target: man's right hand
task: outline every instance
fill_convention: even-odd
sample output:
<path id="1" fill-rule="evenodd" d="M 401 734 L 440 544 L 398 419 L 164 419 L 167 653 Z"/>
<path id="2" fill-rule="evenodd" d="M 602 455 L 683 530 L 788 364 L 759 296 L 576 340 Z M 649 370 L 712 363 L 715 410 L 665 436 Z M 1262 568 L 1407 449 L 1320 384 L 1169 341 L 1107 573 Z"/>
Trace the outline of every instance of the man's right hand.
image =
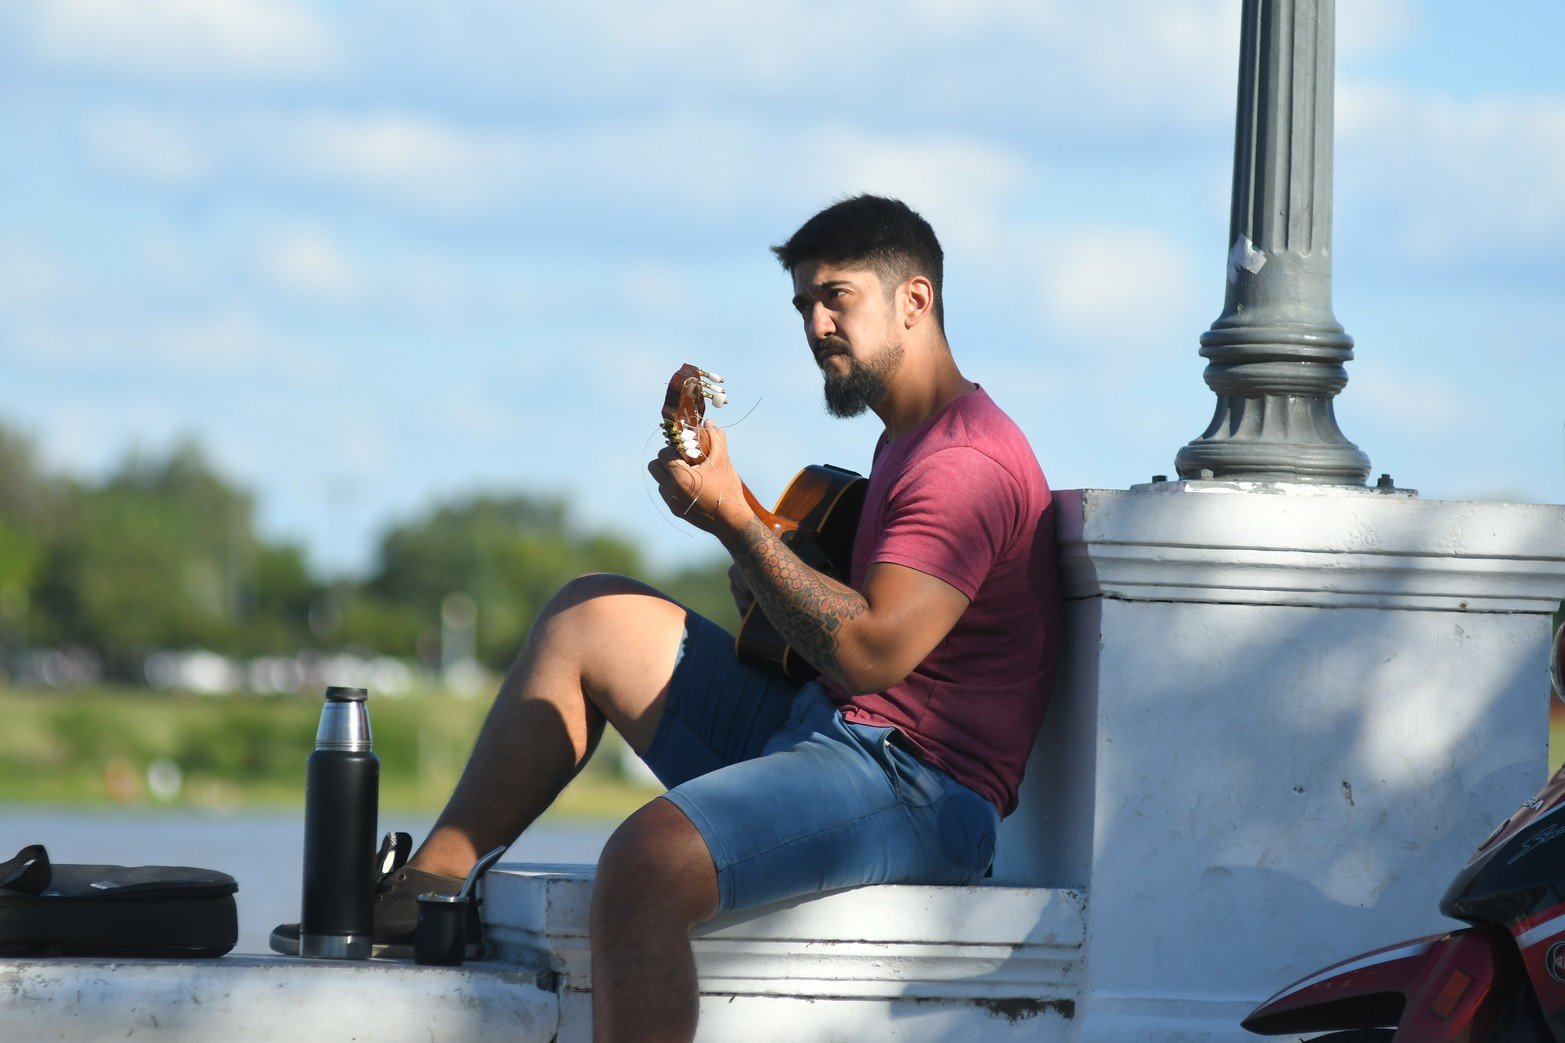
<path id="1" fill-rule="evenodd" d="M 755 600 L 754 596 L 743 576 L 737 564 L 730 566 L 728 573 L 731 594 L 741 619 L 745 617 Z"/>

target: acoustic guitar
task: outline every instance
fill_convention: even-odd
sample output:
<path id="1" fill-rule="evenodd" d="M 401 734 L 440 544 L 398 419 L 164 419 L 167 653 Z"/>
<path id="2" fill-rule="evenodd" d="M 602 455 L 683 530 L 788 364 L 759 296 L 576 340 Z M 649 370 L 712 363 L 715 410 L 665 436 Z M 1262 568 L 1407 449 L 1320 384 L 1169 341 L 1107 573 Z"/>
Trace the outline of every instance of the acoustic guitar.
<path id="1" fill-rule="evenodd" d="M 867 485 L 866 479 L 855 472 L 828 464 L 807 466 L 794 477 L 772 511 L 763 507 L 747 487 L 742 487 L 744 498 L 761 522 L 768 527 L 809 566 L 841 582 L 849 583 L 854 539 Z M 686 363 L 670 379 L 662 411 L 664 432 L 668 445 L 693 466 L 706 460 L 711 438 L 703 425 L 708 400 L 719 409 L 727 400 L 722 378 Z M 736 641 L 736 652 L 740 660 L 800 681 L 810 680 L 821 672 L 790 647 L 756 604 L 752 604 L 744 617 Z"/>

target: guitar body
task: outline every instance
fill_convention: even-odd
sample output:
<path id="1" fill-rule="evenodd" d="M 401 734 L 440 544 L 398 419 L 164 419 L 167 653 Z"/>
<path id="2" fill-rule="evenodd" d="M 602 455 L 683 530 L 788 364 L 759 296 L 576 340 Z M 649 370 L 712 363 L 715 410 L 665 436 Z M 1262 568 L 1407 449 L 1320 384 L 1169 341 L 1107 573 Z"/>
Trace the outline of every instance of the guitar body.
<path id="1" fill-rule="evenodd" d="M 858 473 L 831 465 L 811 465 L 801 470 L 783 493 L 773 514 L 798 524 L 796 529 L 781 534 L 782 541 L 811 567 L 843 583 L 849 583 L 855 537 L 868 481 Z M 736 652 L 741 661 L 764 668 L 801 682 L 817 676 L 821 672 L 795 653 L 756 605 L 752 605 L 742 622 L 736 642 Z"/>

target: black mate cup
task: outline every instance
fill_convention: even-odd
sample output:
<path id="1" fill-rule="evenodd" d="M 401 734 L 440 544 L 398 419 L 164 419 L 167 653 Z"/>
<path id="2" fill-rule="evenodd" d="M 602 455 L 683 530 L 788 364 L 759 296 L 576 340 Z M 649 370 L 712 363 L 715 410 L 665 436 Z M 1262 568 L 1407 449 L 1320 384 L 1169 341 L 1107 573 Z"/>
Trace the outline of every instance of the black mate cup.
<path id="1" fill-rule="evenodd" d="M 467 917 L 468 899 L 466 895 L 423 894 L 418 897 L 418 916 L 414 947 L 414 959 L 417 964 L 453 966 L 461 965 L 464 961 L 466 944 L 465 927 Z"/>
<path id="2" fill-rule="evenodd" d="M 418 917 L 414 942 L 414 959 L 417 964 L 455 966 L 463 964 L 466 952 L 466 929 L 470 904 L 479 902 L 477 888 L 484 874 L 501 856 L 507 848 L 503 845 L 490 851 L 477 860 L 456 895 L 424 894 L 418 896 Z"/>

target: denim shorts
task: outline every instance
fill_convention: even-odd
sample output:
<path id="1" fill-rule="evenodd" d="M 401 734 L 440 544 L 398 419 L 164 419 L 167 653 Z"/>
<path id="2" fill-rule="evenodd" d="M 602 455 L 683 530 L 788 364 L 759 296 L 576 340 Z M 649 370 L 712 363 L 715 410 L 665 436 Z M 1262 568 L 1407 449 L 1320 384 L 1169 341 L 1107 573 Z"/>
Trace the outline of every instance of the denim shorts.
<path id="1" fill-rule="evenodd" d="M 668 792 L 664 795 L 685 813 L 703 836 L 717 868 L 720 911 L 748 908 L 802 895 L 873 883 L 965 884 L 980 880 L 992 862 L 999 816 L 995 805 L 909 751 L 896 729 L 848 722 L 816 681 L 800 685 L 735 660 L 732 637 L 715 624 L 691 612 L 660 725 L 645 758 Z"/>

